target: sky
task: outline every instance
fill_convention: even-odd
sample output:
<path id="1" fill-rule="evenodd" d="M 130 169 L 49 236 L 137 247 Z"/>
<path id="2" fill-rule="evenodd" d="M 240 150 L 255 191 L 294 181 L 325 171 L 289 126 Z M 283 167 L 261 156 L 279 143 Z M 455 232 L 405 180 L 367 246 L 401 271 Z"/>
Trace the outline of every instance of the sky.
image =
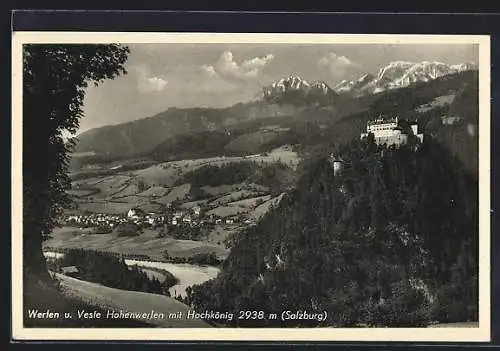
<path id="1" fill-rule="evenodd" d="M 265 87 L 274 81 L 292 74 L 297 75 L 308 81 L 321 80 L 333 87 L 341 81 L 355 79 L 366 73 L 374 73 L 392 61 L 400 60 L 416 62 L 423 61 L 436 61 L 452 64 L 468 62 L 478 63 L 478 47 L 470 44 L 393 44 L 257 44 L 129 44 L 130 54 L 126 63 L 128 74 L 106 81 L 97 87 L 88 87 L 84 103 L 84 116 L 81 121 L 79 132 L 106 125 L 118 124 L 152 116 L 171 107 L 223 107 L 251 100 Z"/>

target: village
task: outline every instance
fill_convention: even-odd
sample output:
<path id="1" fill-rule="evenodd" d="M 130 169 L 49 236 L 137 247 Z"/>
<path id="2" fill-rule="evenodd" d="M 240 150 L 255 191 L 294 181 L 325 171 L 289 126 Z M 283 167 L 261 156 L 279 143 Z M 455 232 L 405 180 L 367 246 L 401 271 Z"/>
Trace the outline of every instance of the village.
<path id="1" fill-rule="evenodd" d="M 164 213 L 147 212 L 138 208 L 132 208 L 125 213 L 121 214 L 89 213 L 76 215 L 74 214 L 63 216 L 60 224 L 82 228 L 98 228 L 99 232 L 106 233 L 110 232 L 119 225 L 127 223 L 132 223 L 142 227 L 156 228 L 165 226 L 172 227 L 199 227 L 213 225 L 233 225 L 237 224 L 252 225 L 253 221 L 246 219 L 243 215 L 223 218 L 214 214 L 206 214 L 199 205 L 188 209 L 180 209 L 168 207 Z"/>

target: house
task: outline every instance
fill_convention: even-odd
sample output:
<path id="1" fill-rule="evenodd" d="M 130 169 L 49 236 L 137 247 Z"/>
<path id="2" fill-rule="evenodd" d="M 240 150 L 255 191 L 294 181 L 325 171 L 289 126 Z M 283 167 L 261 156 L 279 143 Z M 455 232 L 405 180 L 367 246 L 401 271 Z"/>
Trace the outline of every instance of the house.
<path id="1" fill-rule="evenodd" d="M 130 209 L 127 213 L 127 217 L 130 218 L 134 217 L 136 216 L 136 212 L 135 209 Z"/>
<path id="2" fill-rule="evenodd" d="M 139 215 L 141 214 L 139 210 L 137 209 L 130 209 L 127 213 L 127 217 L 128 219 L 132 219 L 136 220 L 139 219 Z"/>
<path id="3" fill-rule="evenodd" d="M 199 206 L 194 206 L 193 205 L 192 210 L 195 216 L 199 216 L 201 212 L 201 207 Z"/>
<path id="4" fill-rule="evenodd" d="M 423 141 L 423 135 L 422 133 L 418 133 L 418 124 L 416 123 L 412 123 L 411 126 L 412 131 L 414 136 L 415 136 L 419 139 L 422 144 Z"/>
<path id="5" fill-rule="evenodd" d="M 441 117 L 442 124 L 447 125 L 452 125 L 460 121 L 460 117 L 454 116 L 446 116 L 446 115 Z"/>
<path id="6" fill-rule="evenodd" d="M 76 276 L 79 272 L 78 268 L 75 266 L 66 266 L 68 267 L 63 267 L 62 266 L 61 271 L 64 275 L 71 276 Z"/>

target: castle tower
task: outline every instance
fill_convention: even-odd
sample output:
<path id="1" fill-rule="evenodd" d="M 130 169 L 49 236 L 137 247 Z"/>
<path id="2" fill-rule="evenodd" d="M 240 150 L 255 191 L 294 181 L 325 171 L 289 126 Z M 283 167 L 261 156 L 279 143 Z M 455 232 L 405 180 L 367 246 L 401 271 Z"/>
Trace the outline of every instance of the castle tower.
<path id="1" fill-rule="evenodd" d="M 418 126 L 415 122 L 415 124 L 412 124 L 411 127 L 412 131 L 415 136 L 418 134 Z"/>
<path id="2" fill-rule="evenodd" d="M 334 172 L 334 176 L 338 175 L 342 170 L 344 166 L 344 160 L 339 156 L 332 154 L 331 154 L 329 158 L 330 164 L 332 165 Z"/>

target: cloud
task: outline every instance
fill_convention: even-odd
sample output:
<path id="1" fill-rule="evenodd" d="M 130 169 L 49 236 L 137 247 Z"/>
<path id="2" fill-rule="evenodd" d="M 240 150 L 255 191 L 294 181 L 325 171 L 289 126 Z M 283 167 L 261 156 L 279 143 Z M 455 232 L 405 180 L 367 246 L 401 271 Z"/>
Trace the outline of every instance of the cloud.
<path id="1" fill-rule="evenodd" d="M 138 88 L 140 91 L 147 92 L 158 92 L 163 91 L 166 86 L 168 82 L 168 81 L 158 77 L 153 76 L 151 77 L 144 77 L 140 80 L 138 84 Z"/>
<path id="2" fill-rule="evenodd" d="M 274 55 L 270 54 L 262 57 L 255 57 L 244 61 L 239 64 L 235 61 L 232 51 L 224 51 L 214 65 L 206 65 L 202 66 L 202 70 L 208 75 L 212 77 L 217 77 L 239 79 L 255 78 L 255 77 L 259 76 L 263 68 L 274 59 Z"/>
<path id="3" fill-rule="evenodd" d="M 346 70 L 350 68 L 359 67 L 359 65 L 345 56 L 341 56 L 336 54 L 332 52 L 327 54 L 326 56 L 321 57 L 318 61 L 318 66 L 323 67 L 329 70 L 332 75 L 339 75 L 344 74 Z"/>
<path id="4" fill-rule="evenodd" d="M 148 69 L 144 66 L 138 66 L 131 69 L 134 71 L 137 78 L 137 89 L 141 92 L 148 93 L 155 92 L 159 92 L 163 91 L 168 83 L 168 81 L 164 78 L 151 74 Z"/>
<path id="5" fill-rule="evenodd" d="M 201 65 L 201 70 L 206 74 L 211 77 L 214 78 L 218 76 L 218 74 L 213 66 L 203 65 L 202 67 Z"/>

